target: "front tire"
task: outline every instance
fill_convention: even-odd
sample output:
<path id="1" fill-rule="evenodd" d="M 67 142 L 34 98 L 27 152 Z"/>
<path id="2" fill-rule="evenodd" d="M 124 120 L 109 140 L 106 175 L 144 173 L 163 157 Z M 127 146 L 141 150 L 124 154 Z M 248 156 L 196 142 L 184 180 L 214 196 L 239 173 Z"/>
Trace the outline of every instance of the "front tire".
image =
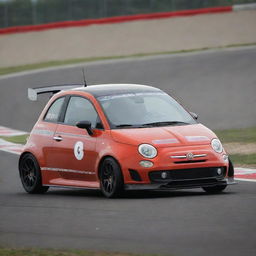
<path id="1" fill-rule="evenodd" d="M 220 186 L 205 187 L 203 187 L 203 190 L 208 193 L 211 194 L 215 194 L 220 193 L 226 189 L 227 185 L 218 185 Z"/>
<path id="2" fill-rule="evenodd" d="M 234 168 L 233 164 L 229 158 L 229 164 L 228 173 L 228 177 L 234 177 Z"/>
<path id="3" fill-rule="evenodd" d="M 119 164 L 113 158 L 109 157 L 105 159 L 101 165 L 99 174 L 100 180 L 101 190 L 104 195 L 108 198 L 114 198 L 119 197 L 122 195 L 124 188 L 123 176 Z"/>
<path id="4" fill-rule="evenodd" d="M 41 171 L 38 163 L 36 159 L 33 155 L 28 153 L 22 156 L 19 162 L 19 171 L 22 184 L 26 192 L 33 194 L 37 194 L 44 193 L 50 188 L 46 186 L 42 186 L 42 184 Z"/>

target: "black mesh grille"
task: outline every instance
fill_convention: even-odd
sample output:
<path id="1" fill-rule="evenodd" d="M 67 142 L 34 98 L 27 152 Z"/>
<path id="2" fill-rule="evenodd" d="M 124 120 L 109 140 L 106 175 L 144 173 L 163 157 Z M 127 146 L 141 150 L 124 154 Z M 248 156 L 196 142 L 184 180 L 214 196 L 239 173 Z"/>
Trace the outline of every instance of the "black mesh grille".
<path id="1" fill-rule="evenodd" d="M 185 188 L 200 187 L 207 186 L 224 185 L 226 184 L 226 182 L 222 180 L 218 180 L 215 178 L 207 178 L 209 179 L 192 180 L 174 181 L 170 182 L 167 184 L 163 183 L 165 184 L 160 188 L 174 189 Z"/>
<path id="2" fill-rule="evenodd" d="M 171 170 L 166 170 L 150 172 L 149 177 L 152 182 L 164 182 L 184 180 L 209 179 L 207 178 L 210 178 L 221 179 L 226 176 L 226 168 L 224 167 L 212 167 L 208 168 L 187 169 Z M 218 169 L 221 169 L 221 174 L 218 174 Z M 166 175 L 162 177 L 163 172 L 167 173 L 166 174 Z"/>

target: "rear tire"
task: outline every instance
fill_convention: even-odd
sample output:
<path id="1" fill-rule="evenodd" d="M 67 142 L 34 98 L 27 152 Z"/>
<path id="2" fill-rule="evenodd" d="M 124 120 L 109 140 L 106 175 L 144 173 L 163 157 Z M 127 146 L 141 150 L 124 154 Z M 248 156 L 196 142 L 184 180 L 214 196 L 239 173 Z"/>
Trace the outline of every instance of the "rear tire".
<path id="1" fill-rule="evenodd" d="M 19 171 L 22 184 L 26 192 L 33 194 L 37 194 L 44 193 L 50 188 L 46 186 L 42 186 L 42 182 L 41 171 L 38 163 L 36 159 L 32 154 L 29 153 L 22 156 L 21 157 L 19 163 Z"/>
<path id="2" fill-rule="evenodd" d="M 218 185 L 220 186 L 205 187 L 203 187 L 203 190 L 208 193 L 211 194 L 215 194 L 220 193 L 226 189 L 227 185 Z"/>
<path id="3" fill-rule="evenodd" d="M 120 167 L 116 160 L 110 157 L 107 157 L 103 162 L 100 167 L 99 175 L 100 179 L 100 184 L 102 193 L 108 198 L 116 198 L 121 196 L 124 190 L 124 185 L 122 172 Z"/>

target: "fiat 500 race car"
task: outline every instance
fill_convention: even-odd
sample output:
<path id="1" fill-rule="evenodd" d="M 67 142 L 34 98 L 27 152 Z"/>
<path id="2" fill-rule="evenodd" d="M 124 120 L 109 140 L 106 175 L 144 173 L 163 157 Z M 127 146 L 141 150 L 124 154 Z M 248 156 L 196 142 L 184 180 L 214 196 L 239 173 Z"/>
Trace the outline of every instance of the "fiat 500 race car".
<path id="1" fill-rule="evenodd" d="M 117 197 L 125 190 L 133 189 L 138 190 L 155 189 L 153 190 L 195 188 L 201 187 L 207 192 L 212 193 L 221 192 L 230 184 L 234 184 L 234 171 L 233 166 L 216 135 L 210 130 L 196 121 L 197 116 L 187 111 L 175 100 L 160 89 L 148 86 L 131 84 L 106 84 L 85 87 L 69 86 L 57 86 L 29 89 L 28 95 L 31 100 L 36 100 L 38 94 L 51 92 L 55 95 L 50 99 L 32 130 L 19 161 L 19 172 L 24 189 L 29 193 L 42 193 L 47 191 L 49 187 L 87 188 L 100 189 L 106 197 Z"/>

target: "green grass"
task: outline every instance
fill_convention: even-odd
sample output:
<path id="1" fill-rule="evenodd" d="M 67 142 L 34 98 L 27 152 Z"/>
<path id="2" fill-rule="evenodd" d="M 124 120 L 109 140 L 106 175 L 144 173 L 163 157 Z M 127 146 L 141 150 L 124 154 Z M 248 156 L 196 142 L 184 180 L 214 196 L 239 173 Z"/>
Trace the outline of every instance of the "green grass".
<path id="1" fill-rule="evenodd" d="M 244 155 L 240 154 L 234 154 L 229 156 L 232 162 L 236 165 L 236 164 L 243 165 L 255 165 L 256 167 L 256 153 L 254 154 L 248 154 Z"/>
<path id="2" fill-rule="evenodd" d="M 221 130 L 215 131 L 215 132 L 219 138 L 223 143 L 234 143 L 232 142 L 241 143 L 256 143 L 256 127 L 251 127 L 253 128 L 234 129 L 226 130 Z M 256 166 L 256 154 L 254 153 L 252 154 L 233 154 L 229 155 L 230 158 L 235 165 L 252 165 Z"/>
<path id="3" fill-rule="evenodd" d="M 6 141 L 18 144 L 25 144 L 27 139 L 28 135 L 20 135 L 18 136 L 9 136 L 11 137 L 0 136 L 0 138 L 6 140 Z"/>
<path id="4" fill-rule="evenodd" d="M 40 63 L 31 64 L 18 66 L 8 67 L 0 68 L 0 75 L 3 75 L 11 73 L 20 72 L 29 70 L 33 70 L 38 69 L 51 67 L 60 66 L 71 64 L 75 64 L 79 63 L 96 61 L 99 60 L 118 59 L 124 58 L 129 56 L 117 56 L 113 57 L 100 57 L 86 58 L 72 59 L 56 61 L 52 61 Z"/>
<path id="5" fill-rule="evenodd" d="M 219 138 L 223 143 L 237 142 L 242 143 L 256 143 L 256 127 L 251 127 L 253 128 L 234 129 L 225 130 L 221 130 L 215 131 L 215 132 Z"/>
<path id="6" fill-rule="evenodd" d="M 0 248 L 0 256 L 146 256 L 146 254 L 139 254 L 119 253 L 98 252 L 83 251 L 75 250 L 57 250 L 37 249 L 16 249 L 4 248 Z M 156 254 L 153 255 L 157 256 Z"/>
<path id="7" fill-rule="evenodd" d="M 59 60 L 40 63 L 31 64 L 25 65 L 8 67 L 0 68 L 0 75 L 4 75 L 12 73 L 38 69 L 51 67 L 60 66 L 71 64 L 76 64 L 80 63 L 96 61 L 100 60 L 104 60 L 132 58 L 136 58 L 148 56 L 152 56 L 164 54 L 186 53 L 191 52 L 203 51 L 213 49 L 219 49 L 235 47 L 248 46 L 256 45 L 256 41 L 255 43 L 245 44 L 235 44 L 218 47 L 210 48 L 208 47 L 197 49 L 182 50 L 176 51 L 156 52 L 152 53 L 145 53 L 128 55 L 114 56 L 99 57 L 83 58 L 73 59 L 63 60 Z"/>
<path id="8" fill-rule="evenodd" d="M 251 128 L 235 129 L 214 131 L 223 143 L 230 143 L 234 142 L 241 143 L 256 143 L 256 127 Z M 230 158 L 235 165 L 252 165 L 256 166 L 256 153 L 252 153 L 254 154 L 233 154 L 229 155 Z"/>

